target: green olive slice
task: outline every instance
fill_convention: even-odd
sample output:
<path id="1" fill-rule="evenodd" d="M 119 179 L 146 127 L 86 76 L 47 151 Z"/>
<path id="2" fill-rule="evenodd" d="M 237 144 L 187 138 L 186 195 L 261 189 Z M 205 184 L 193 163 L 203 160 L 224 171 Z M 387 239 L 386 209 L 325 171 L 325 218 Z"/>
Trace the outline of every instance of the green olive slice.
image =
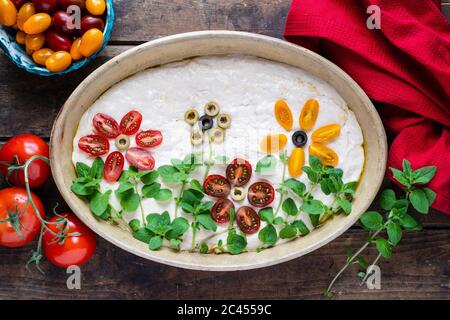
<path id="1" fill-rule="evenodd" d="M 227 113 L 223 113 L 218 115 L 217 120 L 218 126 L 224 129 L 226 129 L 230 127 L 231 125 L 231 116 Z"/>
<path id="2" fill-rule="evenodd" d="M 188 124 L 193 125 L 198 121 L 199 117 L 199 115 L 197 111 L 193 108 L 191 108 L 185 112 L 184 119 Z"/>
<path id="3" fill-rule="evenodd" d="M 216 102 L 212 101 L 206 103 L 204 107 L 205 113 L 210 116 L 214 117 L 218 115 L 220 111 L 220 107 L 219 106 Z"/>
<path id="4" fill-rule="evenodd" d="M 245 192 L 244 188 L 240 187 L 233 187 L 231 191 L 231 198 L 236 201 L 242 201 L 245 197 Z"/>
<path id="5" fill-rule="evenodd" d="M 194 129 L 191 133 L 191 143 L 194 145 L 199 145 L 203 143 L 203 132 L 197 129 Z"/>
<path id="6" fill-rule="evenodd" d="M 115 138 L 115 142 L 117 149 L 121 151 L 125 151 L 130 145 L 130 137 L 124 134 L 120 134 Z"/>
<path id="7" fill-rule="evenodd" d="M 211 134 L 210 138 L 212 142 L 219 143 L 223 142 L 225 137 L 225 133 L 223 129 L 221 128 L 214 128 L 211 132 Z"/>

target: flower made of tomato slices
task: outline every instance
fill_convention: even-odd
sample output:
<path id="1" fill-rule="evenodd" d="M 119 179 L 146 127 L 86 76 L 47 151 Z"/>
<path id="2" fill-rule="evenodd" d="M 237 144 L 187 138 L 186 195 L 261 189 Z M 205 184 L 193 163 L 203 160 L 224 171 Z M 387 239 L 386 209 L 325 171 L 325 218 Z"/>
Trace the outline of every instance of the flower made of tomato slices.
<path id="1" fill-rule="evenodd" d="M 297 177 L 302 174 L 302 170 L 305 160 L 305 153 L 303 149 L 310 137 L 312 142 L 309 146 L 309 153 L 317 158 L 326 166 L 335 166 L 339 163 L 339 158 L 335 151 L 324 145 L 334 140 L 340 135 L 340 126 L 337 124 L 331 124 L 323 126 L 313 131 L 309 138 L 307 133 L 312 130 L 316 122 L 319 112 L 319 104 L 317 100 L 313 99 L 308 99 L 303 107 L 299 117 L 299 130 L 295 131 L 292 136 L 292 141 L 295 147 L 290 155 L 288 165 L 288 170 L 291 177 Z M 286 101 L 280 99 L 275 103 L 274 110 L 276 121 L 288 132 L 293 131 L 294 121 L 292 112 Z M 263 139 L 261 143 L 261 151 L 268 153 L 275 153 L 281 151 L 286 147 L 288 139 L 284 133 L 278 134 L 270 134 Z"/>
<path id="2" fill-rule="evenodd" d="M 79 149 L 94 157 L 108 155 L 105 161 L 104 172 L 104 177 L 106 181 L 113 183 L 119 179 L 123 170 L 125 159 L 132 166 L 140 170 L 152 170 L 155 165 L 155 161 L 151 153 L 146 149 L 155 147 L 161 144 L 163 139 L 162 132 L 155 130 L 151 130 L 139 131 L 143 118 L 140 112 L 134 110 L 127 113 L 121 120 L 120 125 L 114 118 L 102 113 L 97 113 L 93 119 L 93 134 L 81 137 L 78 143 Z M 114 139 L 117 150 L 110 153 L 110 140 Z M 137 147 L 130 147 L 131 143 L 130 139 L 134 134 Z"/>

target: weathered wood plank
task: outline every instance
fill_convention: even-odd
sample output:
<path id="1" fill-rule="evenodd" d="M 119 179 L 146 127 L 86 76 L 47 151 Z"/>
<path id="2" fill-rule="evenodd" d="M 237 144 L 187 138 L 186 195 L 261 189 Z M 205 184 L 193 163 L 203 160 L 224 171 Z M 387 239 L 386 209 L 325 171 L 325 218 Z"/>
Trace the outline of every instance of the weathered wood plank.
<path id="1" fill-rule="evenodd" d="M 23 266 L 28 256 L 30 248 L 12 250 L 0 248 L 0 261 L 2 261 L 2 271 L 0 275 L 0 299 L 187 299 L 243 299 L 247 298 L 282 299 L 302 299 L 321 298 L 321 293 L 333 276 L 345 262 L 345 253 L 348 246 L 359 247 L 364 241 L 366 234 L 361 230 L 351 230 L 330 244 L 306 256 L 283 264 L 254 271 L 245 271 L 229 273 L 196 272 L 166 266 L 148 261 L 127 253 L 107 243 L 103 240 L 99 240 L 95 258 L 82 268 L 82 291 L 71 291 L 66 288 L 67 275 L 64 270 L 53 267 L 46 261 L 43 266 L 48 276 L 43 277 L 40 273 L 27 271 Z M 360 286 L 355 269 L 348 270 L 337 284 L 338 298 L 349 299 L 450 299 L 450 235 L 447 231 L 430 230 L 406 235 L 401 244 L 394 252 L 391 262 L 381 262 L 381 290 L 370 290 Z M 374 258 L 375 251 L 371 249 L 369 257 Z"/>

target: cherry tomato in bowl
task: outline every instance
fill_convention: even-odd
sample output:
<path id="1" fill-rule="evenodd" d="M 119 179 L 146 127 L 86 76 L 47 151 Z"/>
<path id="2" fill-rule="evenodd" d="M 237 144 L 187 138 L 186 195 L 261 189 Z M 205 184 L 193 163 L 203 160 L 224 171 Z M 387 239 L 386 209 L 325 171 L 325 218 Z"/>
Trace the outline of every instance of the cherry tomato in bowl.
<path id="1" fill-rule="evenodd" d="M 58 5 L 58 1 L 56 0 L 32 0 L 32 2 L 37 12 L 53 13 L 56 9 Z"/>
<path id="2" fill-rule="evenodd" d="M 249 235 L 256 233 L 259 230 L 260 226 L 260 218 L 259 216 L 253 208 L 247 206 L 243 206 L 238 209 L 238 210 L 236 214 L 236 221 L 241 231 Z"/>
<path id="3" fill-rule="evenodd" d="M 211 216 L 215 222 L 221 224 L 225 224 L 229 222 L 230 218 L 231 210 L 234 210 L 234 206 L 233 202 L 227 199 L 218 199 L 211 209 Z"/>
<path id="4" fill-rule="evenodd" d="M 5 220 L 16 214 L 20 214 L 20 216 L 16 221 L 20 233 L 14 228 L 14 224 L 12 221 L 8 222 L 0 222 L 0 246 L 11 247 L 21 247 L 31 242 L 39 233 L 41 226 L 41 222 L 37 215 L 37 214 L 28 202 L 27 192 L 24 188 L 12 187 L 0 190 L 0 220 Z M 32 193 L 32 199 L 42 219 L 45 219 L 44 207 L 41 201 L 36 195 Z"/>
<path id="5" fill-rule="evenodd" d="M 117 122 L 111 117 L 105 114 L 101 113 L 98 113 L 94 116 L 93 121 L 93 125 L 95 129 L 98 134 L 107 138 L 116 138 L 120 133 L 119 126 Z"/>
<path id="6" fill-rule="evenodd" d="M 65 239 L 62 241 L 48 231 L 44 232 L 42 243 L 43 251 L 46 258 L 54 265 L 65 268 L 74 265 L 80 266 L 84 264 L 91 258 L 95 251 L 96 247 L 96 239 L 95 234 L 76 217 L 72 214 L 66 214 L 68 213 L 60 215 L 67 220 L 67 225 L 62 228 Z M 57 234 L 61 232 L 60 228 L 64 225 L 57 223 L 65 220 L 59 216 L 56 216 L 49 220 L 48 228 Z"/>
<path id="7" fill-rule="evenodd" d="M 124 165 L 124 157 L 121 152 L 117 151 L 110 153 L 106 159 L 104 167 L 104 177 L 107 182 L 112 183 L 117 181 L 120 177 L 122 173 Z"/>
<path id="8" fill-rule="evenodd" d="M 131 165 L 139 169 L 140 170 L 153 170 L 155 165 L 155 161 L 151 153 L 145 149 L 133 147 L 134 148 L 128 148 L 126 152 L 126 159 L 129 163 Z"/>
<path id="9" fill-rule="evenodd" d="M 221 198 L 226 198 L 229 194 L 231 190 L 231 186 L 228 180 L 224 177 L 220 175 L 209 175 L 205 180 L 203 185 L 203 189 L 206 194 L 212 197 Z"/>
<path id="10" fill-rule="evenodd" d="M 158 146 L 162 143 L 163 139 L 163 137 L 161 131 L 155 130 L 148 130 L 140 132 L 136 136 L 136 144 L 141 147 L 146 148 L 152 148 Z"/>
<path id="11" fill-rule="evenodd" d="M 17 162 L 22 165 L 30 158 L 37 155 L 47 158 L 49 157 L 49 148 L 47 143 L 38 136 L 30 134 L 23 134 L 14 137 L 7 141 L 0 150 L 0 164 L 0 171 L 3 176 L 7 176 L 9 165 L 4 164 Z M 28 174 L 29 184 L 32 189 L 43 185 L 47 181 L 50 174 L 50 169 L 48 164 L 44 161 L 40 159 L 36 159 L 29 165 Z M 18 170 L 10 173 L 7 178 L 10 183 L 17 186 L 25 187 L 24 170 Z"/>
<path id="12" fill-rule="evenodd" d="M 252 175 L 252 167 L 250 163 L 246 160 L 237 158 L 232 161 L 226 168 L 226 176 L 229 182 L 233 185 L 239 187 L 244 185 L 248 183 Z"/>
<path id="13" fill-rule="evenodd" d="M 132 135 L 136 133 L 139 129 L 143 119 L 142 114 L 137 111 L 131 110 L 133 111 L 128 112 L 122 119 L 120 123 L 120 129 L 123 134 L 128 135 Z"/>
<path id="14" fill-rule="evenodd" d="M 87 135 L 89 136 L 84 136 L 79 139 L 78 145 L 79 149 L 93 156 L 100 156 L 108 153 L 110 147 L 109 142 L 105 137 L 98 135 Z"/>
<path id="15" fill-rule="evenodd" d="M 249 187 L 247 197 L 250 204 L 256 207 L 265 207 L 272 203 L 275 195 L 275 191 L 272 185 L 264 181 L 260 181 L 253 184 Z"/>

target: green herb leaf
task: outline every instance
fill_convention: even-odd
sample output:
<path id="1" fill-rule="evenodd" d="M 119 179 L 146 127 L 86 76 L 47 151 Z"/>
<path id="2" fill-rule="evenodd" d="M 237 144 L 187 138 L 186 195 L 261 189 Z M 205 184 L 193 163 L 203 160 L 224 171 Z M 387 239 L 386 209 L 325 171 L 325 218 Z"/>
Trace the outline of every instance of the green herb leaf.
<path id="1" fill-rule="evenodd" d="M 156 201 L 163 202 L 168 200 L 172 198 L 172 191 L 169 189 L 160 189 L 154 196 L 154 198 Z"/>
<path id="2" fill-rule="evenodd" d="M 405 176 L 403 172 L 399 170 L 394 168 L 390 168 L 392 172 L 394 179 L 398 181 L 401 184 L 406 187 L 409 187 L 410 185 L 409 181 L 408 180 Z"/>
<path id="3" fill-rule="evenodd" d="M 379 230 L 383 225 L 383 218 L 380 213 L 379 213 L 375 211 L 369 211 L 367 212 L 366 212 L 361 216 L 360 221 L 363 226 L 369 230 L 374 231 Z"/>
<path id="4" fill-rule="evenodd" d="M 354 193 L 356 190 L 358 183 L 356 182 L 351 182 L 344 184 L 342 188 L 342 192 L 346 194 L 354 194 Z"/>
<path id="5" fill-rule="evenodd" d="M 399 224 L 398 224 L 394 222 L 389 222 L 391 223 L 388 223 L 386 228 L 388 236 L 389 241 L 391 245 L 396 246 L 400 241 L 402 237 L 402 230 Z"/>
<path id="6" fill-rule="evenodd" d="M 284 219 L 281 217 L 275 217 L 273 221 L 273 224 L 276 225 L 281 225 L 285 223 Z"/>
<path id="7" fill-rule="evenodd" d="M 203 254 L 207 254 L 209 250 L 209 249 L 208 245 L 204 242 L 203 241 L 200 245 L 200 253 Z"/>
<path id="8" fill-rule="evenodd" d="M 90 171 L 90 167 L 84 163 L 78 162 L 76 164 L 76 172 L 78 177 L 87 177 L 91 176 L 89 175 Z"/>
<path id="9" fill-rule="evenodd" d="M 295 220 L 292 224 L 293 226 L 297 228 L 302 236 L 304 236 L 308 234 L 310 232 L 308 228 L 302 220 Z"/>
<path id="10" fill-rule="evenodd" d="M 430 207 L 431 206 L 435 200 L 436 196 L 436 193 L 430 189 L 428 188 L 422 188 L 422 189 L 425 193 L 427 197 Z"/>
<path id="11" fill-rule="evenodd" d="M 112 192 L 111 190 L 110 190 L 105 193 L 97 192 L 94 196 L 90 201 L 90 208 L 93 213 L 97 216 L 102 216 L 108 208 L 109 202 L 109 198 Z"/>
<path id="12" fill-rule="evenodd" d="M 434 166 L 428 166 L 414 171 L 412 176 L 413 178 L 413 183 L 421 184 L 423 185 L 429 183 L 435 175 L 436 173 L 436 167 Z"/>
<path id="13" fill-rule="evenodd" d="M 138 231 L 140 229 L 141 225 L 140 220 L 136 219 L 134 219 L 130 221 L 128 225 L 129 225 L 130 229 L 134 232 Z"/>
<path id="14" fill-rule="evenodd" d="M 352 209 L 352 205 L 350 201 L 346 199 L 342 198 L 337 198 L 336 200 L 339 206 L 344 210 L 345 214 L 349 215 Z"/>
<path id="15" fill-rule="evenodd" d="M 294 238 L 297 234 L 297 228 L 291 225 L 288 225 L 281 229 L 279 235 L 281 239 L 289 239 Z"/>
<path id="16" fill-rule="evenodd" d="M 131 195 L 124 197 L 123 196 L 120 200 L 120 204 L 124 211 L 127 212 L 132 212 L 136 211 L 139 206 L 140 202 L 140 197 L 138 194 L 134 193 L 131 194 Z"/>
<path id="17" fill-rule="evenodd" d="M 423 189 L 413 189 L 409 196 L 409 199 L 412 205 L 419 213 L 426 214 L 428 213 L 430 204 L 427 195 Z"/>
<path id="18" fill-rule="evenodd" d="M 312 169 L 312 168 L 307 166 L 303 166 L 302 169 L 307 175 L 309 180 L 314 183 L 318 183 L 320 178 L 320 174 Z"/>
<path id="19" fill-rule="evenodd" d="M 173 220 L 171 225 L 172 229 L 165 234 L 166 238 L 170 240 L 171 239 L 173 239 L 181 237 L 189 228 L 189 224 L 188 220 L 182 217 L 178 217 Z"/>
<path id="20" fill-rule="evenodd" d="M 313 227 L 317 227 L 319 225 L 320 215 L 314 214 L 309 214 L 310 220 Z"/>
<path id="21" fill-rule="evenodd" d="M 318 172 L 322 170 L 323 168 L 323 166 L 319 158 L 316 157 L 310 154 L 309 157 L 309 165 L 313 170 Z"/>
<path id="22" fill-rule="evenodd" d="M 215 232 L 217 230 L 217 226 L 209 214 L 201 214 L 197 216 L 197 220 L 206 230 L 210 230 Z"/>
<path id="23" fill-rule="evenodd" d="M 247 243 L 246 238 L 242 236 L 237 234 L 234 230 L 230 230 L 227 237 L 227 247 L 230 254 L 238 254 L 242 253 L 245 249 L 247 245 Z"/>
<path id="24" fill-rule="evenodd" d="M 150 250 L 157 250 L 161 247 L 163 242 L 163 238 L 160 236 L 155 236 L 151 238 L 149 242 L 149 246 Z"/>
<path id="25" fill-rule="evenodd" d="M 145 185 L 149 185 L 155 182 L 157 179 L 159 175 L 159 173 L 157 170 L 153 170 L 151 171 L 145 171 L 140 177 L 141 182 Z"/>
<path id="26" fill-rule="evenodd" d="M 289 198 L 288 198 L 282 202 L 282 210 L 291 216 L 295 216 L 297 214 L 298 210 L 296 205 L 293 199 Z"/>
<path id="27" fill-rule="evenodd" d="M 271 246 L 275 244 L 277 240 L 277 233 L 275 228 L 270 224 L 269 224 L 259 231 L 258 236 L 259 240 L 263 243 L 267 245 Z"/>
<path id="28" fill-rule="evenodd" d="M 155 236 L 155 234 L 151 231 L 146 228 L 139 228 L 139 229 L 133 232 L 133 237 L 140 241 L 141 241 L 148 244 L 150 242 L 151 238 Z"/>
<path id="29" fill-rule="evenodd" d="M 277 159 L 272 155 L 267 155 L 261 159 L 257 162 L 255 172 L 261 174 L 267 174 L 273 172 L 273 171 L 276 167 L 277 163 Z"/>
<path id="30" fill-rule="evenodd" d="M 380 238 L 375 241 L 376 247 L 377 249 L 380 253 L 385 259 L 389 259 L 392 255 L 392 252 L 391 247 L 387 240 L 383 239 L 384 238 Z"/>
<path id="31" fill-rule="evenodd" d="M 421 223 L 412 216 L 408 214 L 406 214 L 399 218 L 399 221 L 402 227 L 409 230 L 418 230 L 422 229 Z"/>
<path id="32" fill-rule="evenodd" d="M 155 198 L 161 189 L 161 184 L 157 183 L 158 182 L 153 182 L 152 184 L 146 185 L 142 188 L 142 193 L 143 197 L 148 198 Z"/>
<path id="33" fill-rule="evenodd" d="M 176 167 L 168 165 L 164 165 L 158 168 L 158 170 L 159 174 L 163 180 L 164 181 L 170 183 L 179 183 L 186 180 L 187 176 L 184 172 L 180 172 Z"/>
<path id="34" fill-rule="evenodd" d="M 295 179 L 292 178 L 287 180 L 283 183 L 283 185 L 291 190 L 295 194 L 300 197 L 303 197 L 304 191 L 305 193 L 306 188 L 305 184 Z"/>
<path id="35" fill-rule="evenodd" d="M 396 201 L 396 197 L 395 192 L 391 189 L 387 189 L 383 191 L 381 195 L 380 202 L 381 207 L 386 210 L 391 210 L 393 207 Z"/>
<path id="36" fill-rule="evenodd" d="M 258 212 L 260 217 L 262 221 L 266 221 L 267 223 L 272 224 L 274 221 L 274 217 L 273 208 L 271 207 L 267 207 L 262 209 Z"/>
<path id="37" fill-rule="evenodd" d="M 319 200 L 316 200 L 314 199 L 303 203 L 300 208 L 300 210 L 307 213 L 311 215 L 319 215 L 323 213 L 324 213 L 324 207 L 323 203 Z"/>
<path id="38" fill-rule="evenodd" d="M 191 188 L 198 191 L 203 193 L 203 189 L 202 186 L 198 180 L 194 179 L 193 178 L 190 182 L 190 188 Z"/>
<path id="39" fill-rule="evenodd" d="M 101 179 L 103 178 L 104 162 L 101 157 L 97 157 L 94 161 L 90 170 L 89 175 L 90 176 L 96 179 Z"/>

